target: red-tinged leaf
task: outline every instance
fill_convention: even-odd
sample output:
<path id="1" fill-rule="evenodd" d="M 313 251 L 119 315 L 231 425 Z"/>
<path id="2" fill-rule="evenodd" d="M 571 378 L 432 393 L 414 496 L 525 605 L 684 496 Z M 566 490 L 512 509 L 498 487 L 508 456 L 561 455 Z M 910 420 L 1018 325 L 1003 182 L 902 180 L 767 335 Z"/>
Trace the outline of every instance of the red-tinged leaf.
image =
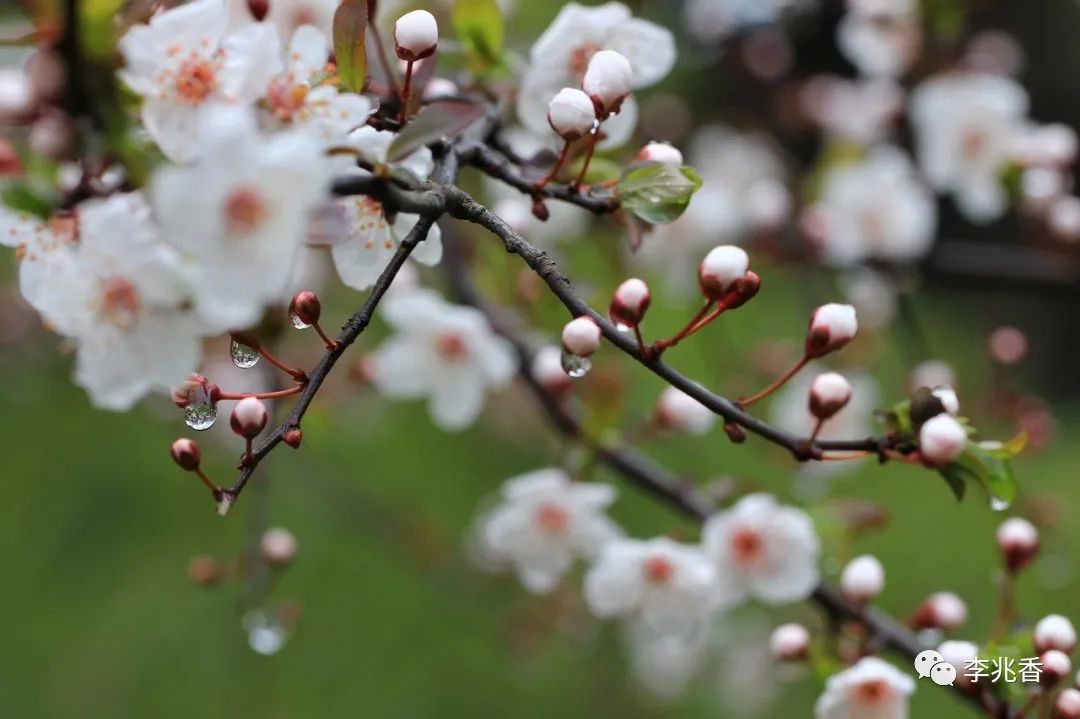
<path id="1" fill-rule="evenodd" d="M 366 39 L 368 4 L 367 0 L 342 0 L 333 17 L 333 43 L 339 79 L 343 88 L 355 92 L 361 92 L 365 85 L 367 73 L 367 62 Z"/>
<path id="2" fill-rule="evenodd" d="M 413 120 L 399 132 L 391 144 L 388 153 L 388 162 L 399 161 L 418 149 L 442 138 L 454 139 L 485 114 L 483 106 L 473 103 L 457 101 L 443 101 L 425 106 Z"/>

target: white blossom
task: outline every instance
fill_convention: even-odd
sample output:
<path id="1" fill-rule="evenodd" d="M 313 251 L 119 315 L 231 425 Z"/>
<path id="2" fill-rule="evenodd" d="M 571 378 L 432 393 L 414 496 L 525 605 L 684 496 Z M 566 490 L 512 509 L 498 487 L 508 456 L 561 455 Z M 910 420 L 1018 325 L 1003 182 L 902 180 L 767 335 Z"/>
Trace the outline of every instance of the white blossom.
<path id="1" fill-rule="evenodd" d="M 699 626 L 688 632 L 675 633 L 658 630 L 641 619 L 631 619 L 625 623 L 624 634 L 631 667 L 635 675 L 645 688 L 660 699 L 673 699 L 682 694 L 708 658 L 710 646 L 710 626 Z"/>
<path id="2" fill-rule="evenodd" d="M 338 274 L 346 285 L 361 291 L 370 288 L 387 265 L 403 239 L 420 219 L 419 214 L 397 213 L 392 222 L 386 218 L 382 204 L 365 194 L 340 200 L 336 203 L 345 209 L 348 230 L 345 237 L 331 244 L 331 252 Z M 384 163 L 395 134 L 364 126 L 349 135 L 349 144 L 363 153 L 366 158 L 377 163 Z M 441 230 L 433 224 L 427 236 L 409 256 L 418 262 L 430 266 L 437 264 L 442 258 Z M 408 171 L 421 180 L 427 179 L 434 165 L 430 150 L 423 147 L 392 166 Z M 366 171 L 353 168 L 351 172 L 363 175 Z"/>
<path id="3" fill-rule="evenodd" d="M 693 436 L 704 436 L 713 428 L 717 417 L 711 410 L 689 395 L 675 387 L 667 386 L 661 393 L 656 406 L 655 417 L 660 427 L 686 433 Z"/>
<path id="4" fill-rule="evenodd" d="M 898 77 L 904 74 L 917 57 L 922 40 L 918 4 L 917 0 L 849 0 L 847 12 L 837 26 L 837 45 L 840 50 L 862 75 L 872 77 Z"/>
<path id="5" fill-rule="evenodd" d="M 672 68 L 676 58 L 674 39 L 670 31 L 653 23 L 633 17 L 629 8 L 617 1 L 594 7 L 587 7 L 571 2 L 563 6 L 556 18 L 535 43 L 530 51 L 529 65 L 521 79 L 517 108 L 521 123 L 541 137 L 547 133 L 547 104 L 562 88 L 580 86 L 590 59 L 599 50 L 614 50 L 624 56 L 633 68 L 633 87 L 638 89 L 650 86 L 660 81 Z M 633 132 L 637 119 L 637 106 L 632 96 L 624 101 L 618 114 L 604 123 L 604 131 L 609 137 L 600 147 L 616 147 L 625 143 Z"/>
<path id="6" fill-rule="evenodd" d="M 649 540 L 616 539 L 605 544 L 599 556 L 586 575 L 584 586 L 585 597 L 591 611 L 599 617 L 638 616 L 652 628 L 661 632 L 685 634 L 711 614 L 716 575 L 708 557 L 696 547 L 685 545 L 663 537 Z"/>
<path id="7" fill-rule="evenodd" d="M 275 25 L 280 37 L 288 37 L 303 25 L 313 26 L 327 36 L 332 34 L 333 16 L 341 0 L 268 0 L 269 10 L 264 22 Z M 229 10 L 229 27 L 234 28 L 254 22 L 248 7 L 248 0 L 228 0 Z"/>
<path id="8" fill-rule="evenodd" d="M 251 112 L 247 108 L 219 107 L 206 112 L 199 139 L 207 153 L 193 166 L 161 168 L 152 179 L 152 195 L 164 238 L 195 263 L 195 308 L 207 323 L 218 328 L 243 328 L 256 322 L 265 306 L 283 301 L 309 221 L 309 214 L 324 193 L 325 174 L 315 141 L 296 130 L 265 137 L 256 130 Z"/>
<path id="9" fill-rule="evenodd" d="M 1011 79 L 990 75 L 956 73 L 937 76 L 926 80 L 913 91 L 909 111 L 915 134 L 919 164 L 930 185 L 939 192 L 951 194 L 961 212 L 972 222 L 987 222 L 996 219 L 1006 210 L 1008 197 L 999 176 L 1009 160 L 1017 136 L 1023 129 L 1029 100 L 1023 88 Z"/>
<path id="10" fill-rule="evenodd" d="M 800 99 L 810 117 L 824 128 L 829 136 L 842 140 L 870 144 L 889 136 L 894 122 L 902 110 L 904 102 L 904 90 L 890 79 L 874 79 L 855 81 L 824 74 L 811 79 L 801 90 Z"/>
<path id="11" fill-rule="evenodd" d="M 435 424 L 446 430 L 460 430 L 474 422 L 481 410 L 488 390 L 502 388 L 510 382 L 516 369 L 513 352 L 508 342 L 494 333 L 484 315 L 474 308 L 449 304 L 432 291 L 416 290 L 395 297 L 393 302 L 382 306 L 382 315 L 396 332 L 369 357 L 372 380 L 380 392 L 392 398 L 409 399 L 427 397 L 430 414 Z"/>
<path id="12" fill-rule="evenodd" d="M 251 103 L 260 96 L 271 78 L 282 70 L 280 39 L 273 25 L 262 23 L 249 24 L 226 36 L 227 15 L 224 0 L 196 0 L 189 3 L 154 15 L 148 24 L 133 26 L 120 40 L 119 47 L 126 64 L 120 76 L 132 90 L 143 97 L 141 116 L 144 127 L 166 156 L 175 161 L 190 161 L 206 148 L 199 143 L 199 116 L 204 108 L 216 102 Z"/>
<path id="13" fill-rule="evenodd" d="M 834 675 L 827 680 L 824 693 L 819 697 L 814 709 L 814 719 L 908 719 L 908 701 L 916 686 L 913 678 L 881 659 L 872 656 L 863 658 L 853 666 Z"/>
<path id="14" fill-rule="evenodd" d="M 532 592 L 543 593 L 551 591 L 570 568 L 575 558 L 593 558 L 604 544 L 620 534 L 618 527 L 603 513 L 615 499 L 615 490 L 608 484 L 573 482 L 562 469 L 549 468 L 534 471 L 508 480 L 502 488 L 502 503 L 484 515 L 480 531 L 483 548 L 487 556 L 511 563 L 524 586 Z"/>

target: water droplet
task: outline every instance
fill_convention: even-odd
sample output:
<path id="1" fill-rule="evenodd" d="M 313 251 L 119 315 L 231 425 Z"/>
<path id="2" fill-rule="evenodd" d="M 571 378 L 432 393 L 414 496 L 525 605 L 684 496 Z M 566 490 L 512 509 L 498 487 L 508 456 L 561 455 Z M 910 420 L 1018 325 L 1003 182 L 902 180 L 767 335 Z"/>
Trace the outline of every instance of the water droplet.
<path id="1" fill-rule="evenodd" d="M 203 431 L 213 426 L 217 418 L 217 406 L 204 391 L 192 392 L 188 405 L 184 408 L 186 424 L 194 430 Z"/>
<path id="2" fill-rule="evenodd" d="M 230 356 L 235 366 L 242 369 L 247 369 L 255 366 L 259 361 L 261 357 L 259 350 L 255 348 L 237 341 L 233 338 L 230 348 Z"/>
<path id="3" fill-rule="evenodd" d="M 303 321 L 296 312 L 289 312 L 289 319 L 292 325 L 295 329 L 302 330 L 309 328 L 311 325 Z"/>
<path id="4" fill-rule="evenodd" d="M 254 652 L 266 656 L 272 656 L 282 649 L 288 638 L 289 634 L 275 616 L 267 614 L 260 610 L 253 610 L 246 613 L 242 619 L 242 625 L 248 636 L 249 645 Z"/>
<path id="5" fill-rule="evenodd" d="M 990 499 L 990 506 L 995 511 L 1005 511 L 1011 506 L 1011 502 L 1005 499 L 999 497 L 991 496 Z"/>
<path id="6" fill-rule="evenodd" d="M 623 323 L 616 322 L 615 327 L 618 332 L 625 333 L 632 331 L 632 327 Z"/>
<path id="7" fill-rule="evenodd" d="M 580 378 L 586 375 L 591 368 L 591 359 L 579 356 L 564 350 L 561 356 L 561 361 L 562 367 L 568 376 L 574 379 Z"/>

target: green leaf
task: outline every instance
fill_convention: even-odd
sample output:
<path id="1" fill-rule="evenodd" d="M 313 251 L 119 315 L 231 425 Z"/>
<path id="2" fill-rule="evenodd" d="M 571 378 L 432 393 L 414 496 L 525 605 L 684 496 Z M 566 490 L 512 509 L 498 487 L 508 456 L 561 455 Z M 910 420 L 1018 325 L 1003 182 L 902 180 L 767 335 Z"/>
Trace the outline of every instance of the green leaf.
<path id="1" fill-rule="evenodd" d="M 342 88 L 355 92 L 361 92 L 366 82 L 367 72 L 366 32 L 367 26 L 367 0 L 342 0 L 333 17 L 333 43 L 338 74 Z"/>
<path id="2" fill-rule="evenodd" d="M 453 11 L 453 21 L 459 38 L 465 49 L 469 64 L 473 71 L 480 73 L 500 65 L 502 61 L 504 37 L 504 22 L 496 0 L 456 0 Z"/>
<path id="3" fill-rule="evenodd" d="M 0 192 L 0 198 L 3 204 L 15 210 L 31 214 L 46 219 L 52 214 L 54 207 L 53 199 L 33 190 L 28 184 L 14 182 L 6 184 Z"/>
<path id="4" fill-rule="evenodd" d="M 1011 505 L 1018 492 L 1018 486 L 1011 464 L 1012 453 L 1004 449 L 1005 445 L 992 443 L 980 444 L 969 440 L 965 449 L 958 459 L 946 467 L 940 472 L 957 494 L 956 483 L 976 482 L 987 492 L 994 509 L 1004 509 Z M 962 498 L 963 492 L 959 491 L 958 498 Z"/>
<path id="5" fill-rule="evenodd" d="M 616 188 L 623 207 L 631 211 L 638 217 L 653 224 L 665 224 L 677 219 L 685 210 L 693 195 L 701 186 L 702 180 L 691 167 L 678 168 L 668 165 L 647 165 L 628 170 L 622 177 Z"/>
<path id="6" fill-rule="evenodd" d="M 395 162 L 403 159 L 418 149 L 442 138 L 454 139 L 473 123 L 483 117 L 485 109 L 481 105 L 459 101 L 443 101 L 424 106 L 418 114 L 396 135 L 389 148 L 387 162 Z"/>

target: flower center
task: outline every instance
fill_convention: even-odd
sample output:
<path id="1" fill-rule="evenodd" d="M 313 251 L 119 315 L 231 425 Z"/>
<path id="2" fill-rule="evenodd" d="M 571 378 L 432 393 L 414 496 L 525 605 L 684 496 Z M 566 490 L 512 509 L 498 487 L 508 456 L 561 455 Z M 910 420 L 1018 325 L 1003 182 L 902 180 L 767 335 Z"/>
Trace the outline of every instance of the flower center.
<path id="1" fill-rule="evenodd" d="M 876 705 L 888 699 L 891 694 L 891 690 L 885 681 L 880 679 L 867 681 L 860 684 L 855 688 L 856 701 L 862 704 L 869 705 Z"/>
<path id="2" fill-rule="evenodd" d="M 214 68 L 210 61 L 200 58 L 191 58 L 181 64 L 176 74 L 175 85 L 177 95 L 180 101 L 195 105 L 201 104 L 209 97 L 216 87 L 217 82 Z"/>
<path id="3" fill-rule="evenodd" d="M 107 319 L 121 329 L 130 329 L 135 323 L 140 307 L 140 300 L 138 292 L 132 284 L 123 278 L 117 276 L 107 280 L 104 285 L 102 299 L 102 312 Z"/>
<path id="4" fill-rule="evenodd" d="M 674 567 L 669 560 L 664 557 L 656 556 L 647 559 L 643 567 L 646 580 L 654 584 L 665 584 L 670 581 L 674 573 Z"/>
<path id="5" fill-rule="evenodd" d="M 251 188 L 242 187 L 234 190 L 227 198 L 225 204 L 225 210 L 228 232 L 232 235 L 247 235 L 253 232 L 265 218 L 267 213 L 266 203 L 261 195 Z"/>
<path id="6" fill-rule="evenodd" d="M 436 339 L 436 352 L 442 358 L 450 362 L 457 362 L 462 360 L 468 355 L 468 347 L 463 338 L 459 333 L 453 332 L 448 332 L 439 335 Z"/>
<path id="7" fill-rule="evenodd" d="M 280 121 L 288 121 L 292 119 L 295 112 L 304 106 L 309 90 L 308 85 L 298 84 L 289 76 L 279 76 L 272 81 L 267 92 L 267 100 L 271 110 Z"/>
<path id="8" fill-rule="evenodd" d="M 564 534 L 569 524 L 569 514 L 562 508 L 552 504 L 543 504 L 536 510 L 536 522 L 543 530 L 553 535 L 560 535 Z"/>
<path id="9" fill-rule="evenodd" d="M 972 127 L 965 131 L 961 139 L 961 153 L 963 157 L 969 160 L 975 159 L 982 155 L 986 150 L 989 144 L 989 138 L 986 132 L 982 128 L 976 127 Z"/>
<path id="10" fill-rule="evenodd" d="M 731 537 L 731 548 L 738 562 L 743 563 L 749 563 L 759 558 L 763 550 L 763 540 L 760 534 L 754 530 L 742 529 L 735 532 Z"/>

